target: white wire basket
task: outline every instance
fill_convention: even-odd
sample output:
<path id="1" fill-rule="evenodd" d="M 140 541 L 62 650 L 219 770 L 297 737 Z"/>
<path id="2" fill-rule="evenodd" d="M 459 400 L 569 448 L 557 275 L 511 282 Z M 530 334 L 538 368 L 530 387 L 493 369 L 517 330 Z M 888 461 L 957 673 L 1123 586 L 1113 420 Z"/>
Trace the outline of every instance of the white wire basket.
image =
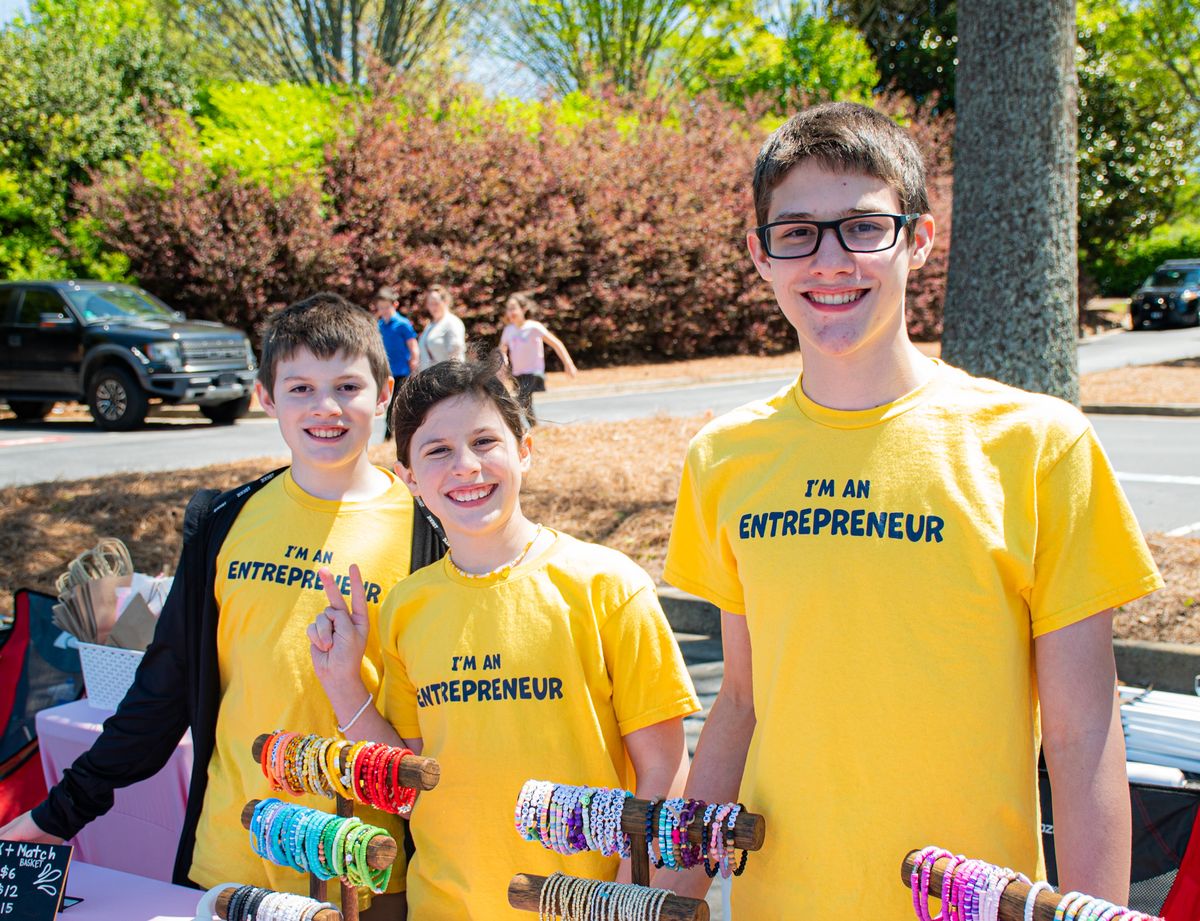
<path id="1" fill-rule="evenodd" d="M 78 647 L 88 701 L 91 706 L 98 709 L 116 710 L 132 683 L 138 666 L 145 654 L 141 651 L 79 642 Z"/>

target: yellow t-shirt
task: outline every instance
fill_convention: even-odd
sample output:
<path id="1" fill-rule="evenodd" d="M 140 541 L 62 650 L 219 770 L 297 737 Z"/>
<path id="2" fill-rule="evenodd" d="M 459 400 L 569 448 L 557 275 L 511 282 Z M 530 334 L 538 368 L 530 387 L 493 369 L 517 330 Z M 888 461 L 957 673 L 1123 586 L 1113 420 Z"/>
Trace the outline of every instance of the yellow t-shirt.
<path id="1" fill-rule="evenodd" d="M 557 870 L 591 878 L 614 878 L 618 860 L 589 853 L 563 857 L 519 837 L 512 820 L 520 787 L 529 779 L 629 789 L 633 781 L 621 736 L 700 709 L 692 685 L 649 576 L 621 553 L 555 532 L 553 544 L 506 575 L 467 580 L 444 560 L 414 574 L 390 592 L 379 620 L 385 659 L 384 714 L 404 738 L 423 738 L 424 754 L 438 759 L 443 769 L 439 786 L 419 799 L 410 820 L 416 851 L 408 872 L 409 917 L 447 921 L 527 918 L 507 905 L 507 886 L 515 873 L 549 874 Z"/>
<path id="2" fill-rule="evenodd" d="M 251 849 L 239 816 L 247 800 L 272 796 L 333 813 L 335 800 L 313 795 L 298 797 L 272 791 L 250 751 L 256 736 L 279 728 L 338 738 L 334 714 L 312 669 L 306 628 L 328 603 L 315 572 L 324 565 L 332 571 L 348 596 L 347 570 L 357 562 L 364 578 L 370 616 L 375 619 L 388 589 L 409 574 L 413 499 L 404 484 L 389 472 L 392 484 L 384 493 L 367 501 L 343 502 L 318 499 L 301 490 L 289 472 L 271 482 L 247 502 L 232 527 L 218 555 L 215 594 L 220 612 L 217 638 L 221 696 L 204 804 L 199 819 L 190 879 L 205 887 L 232 880 L 307 895 L 307 876 L 259 858 Z M 370 692 L 378 691 L 382 664 L 377 630 L 371 630 L 362 675 Z M 402 822 L 396 817 L 359 804 L 355 814 L 402 840 Z M 389 892 L 404 890 L 404 857 L 402 849 L 393 870 Z M 338 886 L 330 884 L 331 899 L 337 901 Z"/>
<path id="3" fill-rule="evenodd" d="M 814 404 L 796 385 L 708 424 L 689 447 L 667 558 L 667 581 L 746 618 L 751 640 L 756 727 L 741 788 L 741 801 L 768 821 L 766 844 L 733 887 L 735 918 L 856 918 L 908 921 L 913 909 L 898 870 L 907 851 L 932 843 L 1042 878 L 1036 769 L 1040 734 L 1031 640 L 1158 588 L 1162 581 L 1088 420 L 1067 403 L 969 376 L 939 362 L 932 380 L 894 403 L 863 411 L 836 411 Z"/>

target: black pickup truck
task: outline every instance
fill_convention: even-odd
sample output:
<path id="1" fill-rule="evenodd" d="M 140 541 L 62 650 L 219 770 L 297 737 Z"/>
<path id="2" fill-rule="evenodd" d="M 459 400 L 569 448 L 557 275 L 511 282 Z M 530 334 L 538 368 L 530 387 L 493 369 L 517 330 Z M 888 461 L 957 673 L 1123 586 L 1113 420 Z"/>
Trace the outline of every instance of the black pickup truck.
<path id="1" fill-rule="evenodd" d="M 146 291 L 130 285 L 91 281 L 0 282 L 0 397 L 21 420 L 43 419 L 58 401 L 86 402 L 97 425 L 108 430 L 130 430 L 142 424 L 152 400 L 173 404 L 194 404 L 215 424 L 231 424 L 248 411 L 257 367 L 251 344 L 241 331 L 210 321 L 189 320 Z"/>
<path id="2" fill-rule="evenodd" d="M 1133 330 L 1182 326 L 1200 326 L 1200 259 L 1180 259 L 1163 262 L 1132 295 L 1130 306 L 1131 326 Z"/>

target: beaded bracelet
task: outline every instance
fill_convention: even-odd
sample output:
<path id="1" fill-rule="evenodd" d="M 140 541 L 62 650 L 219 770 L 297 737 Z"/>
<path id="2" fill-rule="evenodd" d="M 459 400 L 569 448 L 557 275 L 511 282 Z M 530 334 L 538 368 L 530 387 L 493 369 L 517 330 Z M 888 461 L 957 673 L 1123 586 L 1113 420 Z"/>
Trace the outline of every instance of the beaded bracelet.
<path id="1" fill-rule="evenodd" d="M 1048 882 L 1042 881 L 1035 881 L 1031 886 L 1024 905 L 1023 914 L 1023 921 L 1034 921 L 1034 912 L 1038 893 L 1042 891 L 1054 892 L 1053 888 Z"/>
<path id="2" fill-rule="evenodd" d="M 634 794 L 622 789 L 564 785 L 530 779 L 522 785 L 513 810 L 514 829 L 525 841 L 539 841 L 547 849 L 566 856 L 588 850 L 607 856 L 630 857 L 632 843 L 623 826 L 625 804 Z M 649 801 L 643 818 L 648 859 L 655 868 L 686 869 L 702 865 L 710 878 L 719 872 L 726 877 L 740 875 L 745 869 L 750 852 L 735 846 L 735 825 L 743 807 L 739 804 L 707 804 L 703 800 L 676 798 Z M 692 827 L 700 816 L 698 842 L 693 843 Z"/>
<path id="3" fill-rule="evenodd" d="M 260 757 L 260 765 L 273 791 L 284 791 L 296 795 L 307 793 L 329 797 L 337 795 L 406 817 L 415 802 L 417 790 L 402 784 L 399 778 L 403 759 L 413 754 L 409 749 L 392 747 L 372 742 L 352 743 L 311 735 L 301 736 L 295 733 L 276 731 L 265 740 Z M 340 769 L 339 760 L 345 757 L 345 772 Z"/>
<path id="4" fill-rule="evenodd" d="M 654 851 L 656 839 L 654 832 L 654 825 L 655 809 L 663 801 L 656 799 L 650 799 L 647 804 L 645 821 L 646 831 L 645 838 L 649 861 L 652 867 L 661 868 L 665 865 L 661 852 L 657 858 Z"/>
<path id="5" fill-rule="evenodd" d="M 378 893 L 384 890 L 390 877 L 391 869 L 376 870 L 368 865 L 368 846 L 373 837 L 386 835 L 386 830 L 364 823 L 356 817 L 342 818 L 308 808 L 271 799 L 258 802 L 251 819 L 251 847 L 258 855 L 279 865 L 314 874 L 322 880 L 344 875 L 353 886 L 368 886 Z"/>
<path id="6" fill-rule="evenodd" d="M 942 902 L 942 911 L 936 916 L 931 916 L 928 909 L 929 890 L 935 861 L 928 862 L 922 870 L 922 889 L 923 921 L 946 921 L 950 918 L 947 894 L 952 888 L 957 869 L 967 859 L 961 855 L 955 855 L 948 852 L 944 855 L 949 858 L 947 865 L 943 872 L 941 892 Z"/>
<path id="7" fill-rule="evenodd" d="M 336 907 L 328 902 L 319 902 L 310 898 L 289 893 L 278 892 L 244 884 L 236 888 L 230 897 L 226 910 L 227 921 L 311 921 L 323 909 Z M 197 917 L 205 917 L 203 900 L 197 910 Z M 223 887 L 210 891 L 209 896 L 215 896 Z"/>
<path id="8" fill-rule="evenodd" d="M 674 893 L 668 890 L 571 877 L 557 872 L 546 878 L 539 896 L 538 907 L 538 921 L 634 921 L 660 921 L 665 900 Z"/>
<path id="9" fill-rule="evenodd" d="M 997 921 L 1005 892 L 1013 882 L 1019 881 L 1028 886 L 1023 898 L 1021 917 L 1026 921 L 1033 921 L 1038 897 L 1041 892 L 1055 892 L 1047 882 L 1031 882 L 1021 873 L 977 860 L 952 855 L 943 849 L 931 846 L 923 848 L 914 855 L 908 877 L 915 915 L 921 921 Z M 1053 921 L 1163 921 L 1158 919 L 1073 890 L 1058 898 L 1053 911 Z M 931 875 L 935 864 L 943 858 L 947 859 L 940 892 L 942 912 L 934 917 L 929 908 Z M 733 823 L 718 809 L 710 813 L 706 809 L 705 822 L 712 821 L 715 827 L 725 818 L 726 833 L 732 833 Z"/>

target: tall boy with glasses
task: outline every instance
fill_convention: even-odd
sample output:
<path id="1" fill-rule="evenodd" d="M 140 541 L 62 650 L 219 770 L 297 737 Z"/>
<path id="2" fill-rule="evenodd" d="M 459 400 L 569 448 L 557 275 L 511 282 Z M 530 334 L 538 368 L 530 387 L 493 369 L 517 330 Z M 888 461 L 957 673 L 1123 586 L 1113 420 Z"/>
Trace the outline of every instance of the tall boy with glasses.
<path id="1" fill-rule="evenodd" d="M 793 387 L 711 422 L 689 446 L 667 559 L 667 580 L 721 607 L 726 673 L 693 762 L 687 795 L 709 801 L 741 800 L 768 818 L 768 844 L 734 888 L 735 919 L 856 917 L 900 921 L 913 912 L 897 871 L 907 850 L 934 843 L 1036 876 L 1043 874 L 1038 815 L 1038 741 L 1043 743 L 1054 791 L 1058 866 L 1062 885 L 1122 903 L 1127 899 L 1130 823 L 1122 734 L 1115 700 L 1110 609 L 1162 585 L 1146 546 L 1090 424 L 1072 405 L 968 375 L 920 353 L 907 338 L 904 309 L 906 277 L 926 261 L 934 240 L 920 153 L 912 139 L 889 118 L 855 104 L 829 104 L 800 112 L 768 139 L 755 164 L 754 197 L 759 226 L 747 238 L 752 259 L 799 336 L 804 372 Z M 669 884 L 694 895 L 708 884 L 702 875 Z"/>

